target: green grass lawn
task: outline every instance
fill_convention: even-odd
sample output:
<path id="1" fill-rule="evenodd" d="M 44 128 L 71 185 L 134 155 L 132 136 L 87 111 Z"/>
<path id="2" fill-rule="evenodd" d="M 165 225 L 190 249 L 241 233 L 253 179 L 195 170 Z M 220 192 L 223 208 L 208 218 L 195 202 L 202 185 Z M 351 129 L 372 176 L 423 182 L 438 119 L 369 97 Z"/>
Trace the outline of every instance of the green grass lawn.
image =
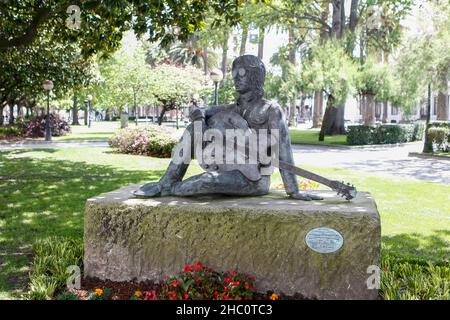
<path id="1" fill-rule="evenodd" d="M 432 154 L 440 156 L 449 157 L 450 159 L 450 152 L 446 151 L 437 151 Z"/>
<path id="2" fill-rule="evenodd" d="M 91 128 L 83 125 L 79 126 L 71 126 L 71 132 L 63 136 L 53 138 L 54 141 L 65 141 L 69 140 L 86 141 L 108 141 L 111 136 L 120 128 L 120 122 L 93 122 Z"/>
<path id="3" fill-rule="evenodd" d="M 303 130 L 291 129 L 289 130 L 291 137 L 291 142 L 297 144 L 310 144 L 333 145 L 347 145 L 346 136 L 347 135 L 326 136 L 323 142 L 318 140 L 319 136 L 319 130 Z"/>
<path id="4" fill-rule="evenodd" d="M 54 137 L 54 141 L 65 141 L 69 140 L 84 141 L 108 141 L 111 136 L 120 128 L 120 122 L 93 122 L 92 127 L 88 128 L 85 126 L 72 126 L 72 132 L 62 137 Z M 301 144 L 310 144 L 333 145 L 347 145 L 346 139 L 346 135 L 330 136 L 326 136 L 325 141 L 321 142 L 318 141 L 319 131 L 315 130 L 303 130 L 291 129 L 290 131 L 292 143 Z M 134 127 L 134 123 L 130 123 L 130 127 Z M 145 124 L 140 124 L 140 126 L 145 126 Z"/>
<path id="5" fill-rule="evenodd" d="M 146 157 L 115 154 L 108 148 L 79 147 L 75 148 L 13 150 L 0 152 L 0 299 L 17 298 L 27 290 L 29 268 L 32 257 L 31 247 L 36 241 L 53 236 L 62 236 L 80 240 L 83 236 L 83 212 L 86 199 L 118 188 L 131 183 L 139 183 L 157 180 L 161 176 L 169 161 L 168 159 L 158 159 Z M 406 261 L 415 261 L 414 266 L 425 265 L 429 262 L 439 266 L 449 266 L 445 260 L 450 250 L 450 216 L 449 185 L 426 182 L 410 179 L 394 178 L 340 169 L 303 166 L 308 169 L 331 178 L 352 182 L 361 191 L 370 191 L 377 202 L 382 221 L 382 243 L 383 253 L 399 259 L 394 265 L 399 266 Z M 188 171 L 188 176 L 201 172 L 199 165 L 192 165 Z M 280 175 L 276 173 L 273 180 L 273 185 L 277 185 L 281 182 Z M 405 284 L 400 283 L 398 291 Z"/>

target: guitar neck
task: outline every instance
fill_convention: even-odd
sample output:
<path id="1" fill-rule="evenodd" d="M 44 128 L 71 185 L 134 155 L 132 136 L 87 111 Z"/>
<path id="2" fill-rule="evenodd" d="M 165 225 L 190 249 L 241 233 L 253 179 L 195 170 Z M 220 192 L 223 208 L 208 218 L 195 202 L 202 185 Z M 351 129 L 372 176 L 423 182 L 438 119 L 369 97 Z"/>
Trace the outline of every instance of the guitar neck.
<path id="1" fill-rule="evenodd" d="M 282 170 L 285 170 L 294 174 L 319 183 L 323 185 L 327 186 L 334 190 L 335 190 L 335 184 L 330 180 L 312 172 L 299 168 L 289 163 L 280 160 L 279 163 L 278 168 Z"/>

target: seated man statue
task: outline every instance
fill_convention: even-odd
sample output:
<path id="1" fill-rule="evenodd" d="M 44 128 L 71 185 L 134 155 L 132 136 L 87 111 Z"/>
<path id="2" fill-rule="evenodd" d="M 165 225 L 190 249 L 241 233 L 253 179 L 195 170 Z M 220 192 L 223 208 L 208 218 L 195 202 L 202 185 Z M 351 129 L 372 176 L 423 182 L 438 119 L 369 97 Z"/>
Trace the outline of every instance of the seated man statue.
<path id="1" fill-rule="evenodd" d="M 239 94 L 238 102 L 231 105 L 193 109 L 190 113 L 191 123 L 186 129 L 185 133 L 194 140 L 194 123 L 202 123 L 201 128 L 208 128 L 211 119 L 220 113 L 222 119 L 227 113 L 239 116 L 251 130 L 257 131 L 262 129 L 266 132 L 277 130 L 278 138 L 278 156 L 280 160 L 294 165 L 293 157 L 288 129 L 282 108 L 277 104 L 265 100 L 263 88 L 266 72 L 263 62 L 255 56 L 245 55 L 235 59 L 232 65 L 232 74 L 236 90 Z M 252 179 L 244 174 L 245 170 L 222 170 L 222 167 L 216 166 L 213 170 L 182 180 L 190 163 L 172 160 L 165 173 L 159 182 L 145 184 L 133 194 L 139 197 L 151 197 L 172 195 L 177 196 L 189 196 L 213 194 L 219 194 L 237 196 L 256 196 L 268 194 L 270 187 L 271 170 L 261 170 L 257 178 Z M 300 192 L 296 175 L 285 170 L 280 170 L 286 193 L 292 198 L 302 200 L 322 200 L 322 198 L 312 194 Z M 183 141 L 183 137 L 175 150 L 179 150 Z"/>

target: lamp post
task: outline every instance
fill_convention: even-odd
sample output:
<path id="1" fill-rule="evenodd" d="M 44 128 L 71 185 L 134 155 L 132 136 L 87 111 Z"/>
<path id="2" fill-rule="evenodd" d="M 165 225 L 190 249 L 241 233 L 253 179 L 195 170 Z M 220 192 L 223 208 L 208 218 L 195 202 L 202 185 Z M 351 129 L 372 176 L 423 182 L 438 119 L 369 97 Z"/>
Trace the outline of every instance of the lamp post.
<path id="1" fill-rule="evenodd" d="M 46 92 L 47 90 L 47 113 L 45 127 L 45 141 L 51 141 L 52 139 L 51 131 L 50 112 L 49 100 L 50 96 L 50 92 L 53 88 L 53 82 L 50 80 L 47 80 L 43 81 L 43 87 Z"/>
<path id="2" fill-rule="evenodd" d="M 92 99 L 93 99 L 92 95 L 89 94 L 87 97 L 88 103 L 88 128 L 91 128 L 91 117 L 92 109 L 91 111 L 92 105 Z"/>
<path id="3" fill-rule="evenodd" d="M 215 104 L 217 107 L 218 103 L 218 85 L 223 79 L 223 73 L 220 69 L 216 68 L 215 68 L 211 70 L 210 75 L 210 76 L 213 81 L 215 85 Z"/>

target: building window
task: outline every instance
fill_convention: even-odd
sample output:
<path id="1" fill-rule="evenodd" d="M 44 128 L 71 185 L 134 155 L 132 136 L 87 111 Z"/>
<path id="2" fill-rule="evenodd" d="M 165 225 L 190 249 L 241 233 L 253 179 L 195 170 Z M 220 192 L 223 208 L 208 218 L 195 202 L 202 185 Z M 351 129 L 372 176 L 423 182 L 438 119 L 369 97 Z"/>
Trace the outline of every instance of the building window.
<path id="1" fill-rule="evenodd" d="M 376 118 L 380 118 L 381 117 L 381 113 L 382 105 L 381 103 L 376 103 L 375 112 L 375 114 Z"/>
<path id="2" fill-rule="evenodd" d="M 391 115 L 398 115 L 399 111 L 398 107 L 396 106 L 392 106 L 391 111 Z"/>

